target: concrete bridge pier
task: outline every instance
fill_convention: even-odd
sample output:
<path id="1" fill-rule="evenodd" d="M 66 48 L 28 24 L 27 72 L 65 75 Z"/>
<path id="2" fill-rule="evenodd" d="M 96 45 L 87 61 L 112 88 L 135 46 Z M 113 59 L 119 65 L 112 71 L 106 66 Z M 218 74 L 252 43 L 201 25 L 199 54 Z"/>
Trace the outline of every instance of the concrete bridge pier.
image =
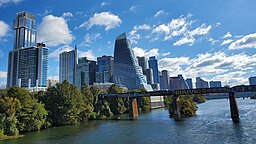
<path id="1" fill-rule="evenodd" d="M 238 108 L 238 106 L 236 101 L 236 97 L 234 92 L 229 92 L 229 97 L 230 105 L 231 117 L 234 122 L 239 122 L 240 118 Z"/>
<path id="2" fill-rule="evenodd" d="M 179 101 L 179 96 L 177 95 L 173 95 L 172 100 L 173 101 L 172 104 L 173 113 L 172 116 L 175 120 L 180 120 L 181 118 L 180 112 Z"/>
<path id="3" fill-rule="evenodd" d="M 137 101 L 135 97 L 131 97 L 133 98 L 129 98 L 129 117 L 134 118 L 132 119 L 137 119 L 139 115 L 138 110 Z"/>

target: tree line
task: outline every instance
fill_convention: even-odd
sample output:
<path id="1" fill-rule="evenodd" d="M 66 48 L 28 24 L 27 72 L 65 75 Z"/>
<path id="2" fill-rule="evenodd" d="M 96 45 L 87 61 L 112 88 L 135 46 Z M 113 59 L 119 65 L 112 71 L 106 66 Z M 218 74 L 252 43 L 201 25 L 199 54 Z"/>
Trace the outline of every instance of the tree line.
<path id="1" fill-rule="evenodd" d="M 26 89 L 14 86 L 6 89 L 0 89 L 0 138 L 3 136 L 14 136 L 24 132 L 34 131 L 51 127 L 54 127 L 66 125 L 71 125 L 90 120 L 103 119 L 116 115 L 124 114 L 129 112 L 129 102 L 128 98 L 105 98 L 101 100 L 98 100 L 98 95 L 103 92 L 98 88 L 94 86 L 88 87 L 85 83 L 82 87 L 81 90 L 67 81 L 62 82 L 64 83 L 59 83 L 54 86 L 48 87 L 46 91 L 30 92 Z M 138 99 L 138 107 L 141 112 L 150 110 L 150 97 L 143 97 Z M 123 89 L 114 84 L 104 93 L 122 93 Z M 139 92 L 144 90 L 135 90 Z"/>

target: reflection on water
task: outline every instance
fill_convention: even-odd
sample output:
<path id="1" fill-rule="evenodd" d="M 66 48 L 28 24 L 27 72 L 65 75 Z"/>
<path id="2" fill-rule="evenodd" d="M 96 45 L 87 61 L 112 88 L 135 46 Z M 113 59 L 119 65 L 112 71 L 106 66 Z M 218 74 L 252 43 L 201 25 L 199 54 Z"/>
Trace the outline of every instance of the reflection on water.
<path id="1" fill-rule="evenodd" d="M 149 113 L 141 114 L 138 121 L 123 120 L 117 121 L 93 121 L 73 126 L 67 126 L 55 128 L 34 132 L 27 133 L 25 137 L 18 139 L 0 141 L 0 144 L 18 144 L 22 143 L 41 144 L 48 144 L 52 143 L 57 144 L 73 143 L 82 144 L 86 143 L 90 144 L 99 143 L 123 143 L 121 144 L 130 143 L 139 143 L 137 144 L 154 143 L 162 144 L 171 143 L 219 143 L 252 143 L 256 141 L 256 123 L 256 101 L 248 99 L 237 99 L 241 118 L 240 123 L 233 123 L 230 117 L 229 105 L 229 101 L 225 99 L 219 100 L 209 100 L 205 103 L 198 105 L 197 115 L 194 117 L 185 119 L 181 121 L 175 121 L 168 116 L 168 111 L 163 109 L 155 110 Z"/>

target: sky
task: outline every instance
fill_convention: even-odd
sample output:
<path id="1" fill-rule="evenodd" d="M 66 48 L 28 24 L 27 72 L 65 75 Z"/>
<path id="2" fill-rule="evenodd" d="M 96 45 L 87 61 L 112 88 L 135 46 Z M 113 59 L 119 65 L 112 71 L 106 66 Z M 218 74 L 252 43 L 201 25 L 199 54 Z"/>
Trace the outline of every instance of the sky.
<path id="1" fill-rule="evenodd" d="M 77 45 L 79 57 L 85 56 L 89 59 L 94 60 L 103 55 L 113 55 L 114 49 L 115 38 L 122 33 L 126 32 L 136 56 L 156 56 L 158 62 L 159 70 L 168 70 L 170 76 L 176 76 L 181 73 L 184 78 L 193 78 L 193 84 L 196 77 L 200 77 L 207 81 L 222 81 L 222 85 L 235 85 L 248 84 L 248 78 L 256 75 L 256 17 L 255 0 L 177 0 L 114 0 L 77 0 L 73 1 L 67 0 L 58 1 L 46 0 L 0 0 L 0 78 L 0 87 L 5 87 L 7 78 L 8 52 L 12 50 L 13 46 L 13 39 L 14 32 L 12 28 L 13 20 L 18 12 L 26 11 L 35 15 L 37 31 L 37 42 L 44 42 L 49 49 L 48 70 L 48 79 L 58 79 L 59 64 L 58 57 L 61 52 L 71 50 Z"/>

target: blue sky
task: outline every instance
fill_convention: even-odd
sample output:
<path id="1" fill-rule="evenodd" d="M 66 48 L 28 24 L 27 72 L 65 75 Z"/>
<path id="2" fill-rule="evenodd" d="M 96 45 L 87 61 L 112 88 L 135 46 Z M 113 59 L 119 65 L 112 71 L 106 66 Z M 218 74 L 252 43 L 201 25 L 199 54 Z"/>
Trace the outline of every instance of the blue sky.
<path id="1" fill-rule="evenodd" d="M 192 77 L 194 81 L 197 75 L 208 81 L 213 80 L 221 80 L 223 85 L 230 84 L 228 85 L 248 84 L 248 77 L 252 76 L 256 76 L 256 23 L 255 10 L 256 0 L 213 0 L 209 1 L 201 0 L 124 0 L 110 0 L 106 1 L 96 0 L 78 0 L 74 1 L 64 0 L 60 1 L 40 0 L 2 0 L 0 3 L 0 63 L 0 87 L 4 87 L 6 82 L 8 52 L 13 48 L 13 37 L 12 22 L 18 12 L 27 11 L 35 15 L 37 24 L 37 33 L 38 42 L 44 41 L 49 49 L 49 64 L 48 77 L 52 79 L 58 79 L 58 57 L 60 52 L 67 50 L 71 50 L 77 44 L 80 57 L 85 56 L 91 59 L 104 55 L 113 55 L 115 37 L 124 32 L 126 32 L 130 40 L 132 48 L 137 56 L 145 56 L 147 57 L 155 55 L 157 57 L 160 71 L 164 69 L 168 70 L 170 76 L 176 76 L 181 73 L 185 78 Z"/>

